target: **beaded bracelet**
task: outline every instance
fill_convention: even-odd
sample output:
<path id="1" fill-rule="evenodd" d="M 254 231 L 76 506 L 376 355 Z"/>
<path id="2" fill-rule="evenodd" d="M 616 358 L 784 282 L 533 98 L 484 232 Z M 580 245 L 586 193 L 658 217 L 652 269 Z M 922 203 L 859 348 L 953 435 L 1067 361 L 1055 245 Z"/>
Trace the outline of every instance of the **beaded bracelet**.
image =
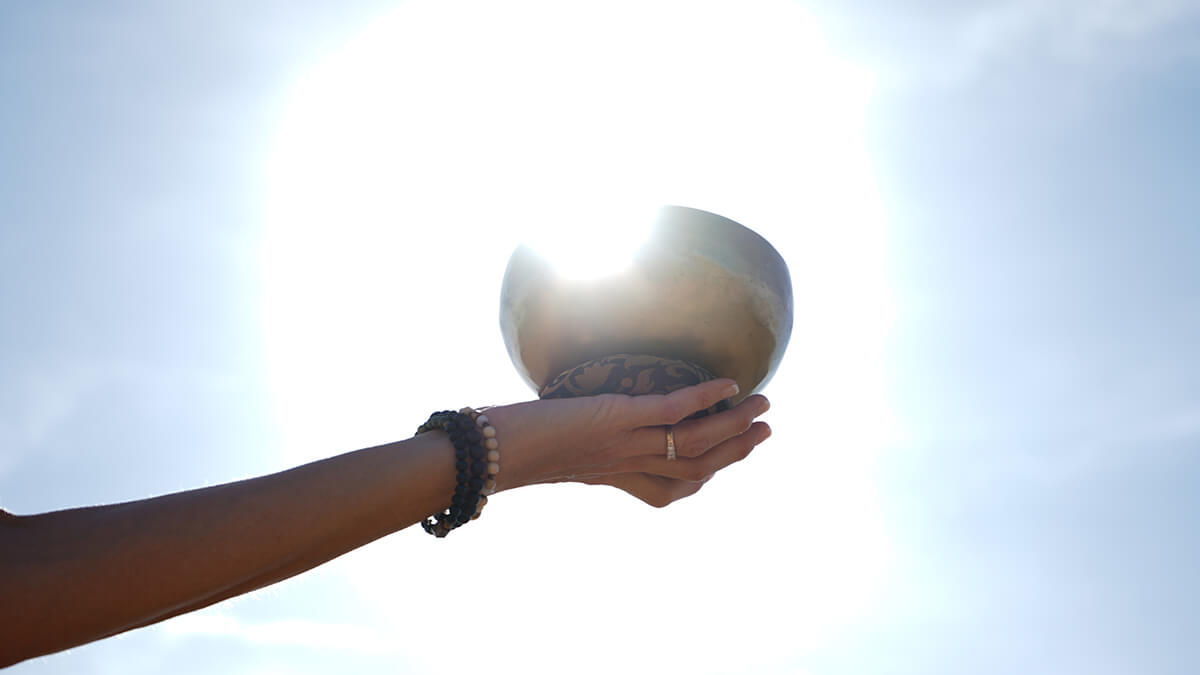
<path id="1" fill-rule="evenodd" d="M 480 516 L 488 496 L 494 493 L 496 486 L 495 478 L 500 469 L 500 456 L 495 428 L 490 425 L 487 416 L 470 408 L 464 408 L 459 411 L 440 411 L 433 413 L 427 421 L 418 428 L 417 434 L 438 430 L 446 431 L 455 449 L 456 485 L 449 507 L 422 521 L 422 526 L 425 531 L 438 537 L 444 537 L 452 530 Z"/>

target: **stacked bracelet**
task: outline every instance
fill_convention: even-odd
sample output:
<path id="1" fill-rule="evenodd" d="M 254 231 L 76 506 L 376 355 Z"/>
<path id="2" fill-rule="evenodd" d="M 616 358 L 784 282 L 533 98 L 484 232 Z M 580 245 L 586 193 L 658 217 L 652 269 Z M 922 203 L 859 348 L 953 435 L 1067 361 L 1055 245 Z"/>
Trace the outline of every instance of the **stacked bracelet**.
<path id="1" fill-rule="evenodd" d="M 487 495 L 494 494 L 500 459 L 495 428 L 491 426 L 486 416 L 470 408 L 464 408 L 458 412 L 448 411 L 436 412 L 416 430 L 418 434 L 440 429 L 447 433 L 455 449 L 456 483 L 450 506 L 422 522 L 422 526 L 425 531 L 438 537 L 444 537 L 452 530 L 478 517 L 487 501 Z"/>

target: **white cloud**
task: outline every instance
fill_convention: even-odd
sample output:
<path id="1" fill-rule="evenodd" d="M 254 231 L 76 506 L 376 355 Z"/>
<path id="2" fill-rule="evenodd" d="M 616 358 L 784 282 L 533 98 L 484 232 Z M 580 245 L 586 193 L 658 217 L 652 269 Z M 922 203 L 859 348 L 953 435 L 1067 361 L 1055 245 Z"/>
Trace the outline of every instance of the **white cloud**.
<path id="1" fill-rule="evenodd" d="M 69 445 L 62 433 L 69 431 L 75 417 L 87 411 L 87 406 L 106 403 L 101 396 L 117 387 L 140 393 L 140 398 L 128 398 L 127 405 L 132 409 L 140 402 L 154 402 L 176 397 L 194 396 L 198 392 L 216 392 L 224 396 L 239 389 L 242 379 L 239 374 L 196 367 L 125 361 L 90 361 L 66 359 L 56 362 L 35 359 L 0 381 L 0 480 L 5 480 L 23 459 L 36 452 L 82 452 L 77 446 Z"/>
<path id="2" fill-rule="evenodd" d="M 966 52 L 969 60 L 981 65 L 1015 46 L 1022 46 L 1046 52 L 1069 61 L 1093 61 L 1120 51 L 1121 41 L 1142 41 L 1199 11 L 1200 4 L 1192 1 L 1166 0 L 1061 0 L 1054 2 L 1031 0 L 1016 0 L 980 9 L 968 18 L 959 34 L 959 47 Z"/>
<path id="3" fill-rule="evenodd" d="M 201 636 L 230 638 L 254 645 L 293 646 L 326 649 L 346 650 L 376 654 L 393 651 L 393 640 L 378 631 L 359 625 L 302 620 L 286 620 L 255 623 L 243 621 L 234 616 L 210 610 L 181 616 L 164 623 L 161 628 L 163 633 L 173 639 Z"/>
<path id="4" fill-rule="evenodd" d="M 1085 437 L 1064 452 L 1049 466 L 1043 461 L 1029 468 L 1032 475 L 1043 475 L 1051 479 L 1076 476 L 1080 473 L 1108 467 L 1133 460 L 1144 462 L 1149 458 L 1174 452 L 1183 447 L 1194 448 L 1200 445 L 1200 403 L 1194 403 L 1189 406 L 1174 408 L 1168 411 L 1159 411 L 1132 419 L 1118 415 L 1110 418 L 1106 424 L 1100 424 L 1090 437 Z"/>
<path id="5" fill-rule="evenodd" d="M 842 8 L 836 6 L 829 15 L 833 22 L 848 27 L 852 36 L 846 41 L 858 44 L 884 84 L 894 87 L 941 85 L 953 86 L 969 82 L 1003 64 L 1023 60 L 1089 65 L 1103 63 L 1112 66 L 1133 65 L 1175 58 L 1187 53 L 1188 43 L 1170 37 L 1170 32 L 1185 22 L 1200 19 L 1200 3 L 1195 0 L 1005 0 L 964 6 L 954 2 L 945 8 L 920 14 L 904 9 L 865 22 L 861 16 L 839 17 Z"/>
<path id="6" fill-rule="evenodd" d="M 92 365 L 59 365 L 54 367 L 43 365 L 28 368 L 8 378 L 0 392 L 0 411 L 4 412 L 0 419 L 0 479 L 17 465 L 20 459 L 47 441 L 51 436 L 78 408 L 83 399 L 101 385 L 109 376 L 105 369 Z"/>

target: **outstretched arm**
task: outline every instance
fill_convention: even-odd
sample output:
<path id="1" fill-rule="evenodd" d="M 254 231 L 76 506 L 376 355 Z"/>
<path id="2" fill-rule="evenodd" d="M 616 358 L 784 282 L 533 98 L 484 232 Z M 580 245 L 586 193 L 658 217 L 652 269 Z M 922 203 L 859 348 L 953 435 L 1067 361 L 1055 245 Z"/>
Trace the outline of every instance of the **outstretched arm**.
<path id="1" fill-rule="evenodd" d="M 7 627 L 0 641 L 0 665 L 74 646 L 208 605 L 294 575 L 408 525 L 444 506 L 447 485 L 454 484 L 453 451 L 442 435 L 426 434 L 409 440 L 341 455 L 272 475 L 133 502 L 4 519 L 0 535 L 0 597 L 0 623 Z"/>
<path id="2" fill-rule="evenodd" d="M 153 623 L 293 576 L 411 524 L 445 507 L 455 481 L 453 448 L 443 433 L 429 433 L 399 442 L 339 455 L 268 476 L 132 502 L 27 516 L 0 513 L 0 599 L 0 667 Z M 767 409 L 763 397 L 751 397 L 731 411 L 675 426 L 681 457 L 672 463 L 662 457 L 663 425 L 672 423 L 729 395 L 729 381 L 716 381 L 661 396 L 630 397 L 610 395 L 580 399 L 532 402 L 490 409 L 487 414 L 500 435 L 503 458 L 498 490 L 559 480 L 612 484 L 658 507 L 696 491 L 715 471 L 741 458 L 770 431 L 752 419 Z"/>

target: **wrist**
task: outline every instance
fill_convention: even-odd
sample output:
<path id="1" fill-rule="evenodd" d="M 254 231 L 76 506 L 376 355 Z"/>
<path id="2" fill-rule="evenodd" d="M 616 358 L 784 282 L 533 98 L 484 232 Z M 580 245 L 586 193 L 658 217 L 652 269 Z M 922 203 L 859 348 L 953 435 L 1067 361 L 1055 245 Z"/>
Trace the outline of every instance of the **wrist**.
<path id="1" fill-rule="evenodd" d="M 503 463 L 500 471 L 496 476 L 496 486 L 495 493 L 536 483 L 541 475 L 550 444 L 544 425 L 539 423 L 531 408 L 537 402 L 525 402 L 488 408 L 486 412 L 491 424 L 495 427 L 503 448 Z"/>

